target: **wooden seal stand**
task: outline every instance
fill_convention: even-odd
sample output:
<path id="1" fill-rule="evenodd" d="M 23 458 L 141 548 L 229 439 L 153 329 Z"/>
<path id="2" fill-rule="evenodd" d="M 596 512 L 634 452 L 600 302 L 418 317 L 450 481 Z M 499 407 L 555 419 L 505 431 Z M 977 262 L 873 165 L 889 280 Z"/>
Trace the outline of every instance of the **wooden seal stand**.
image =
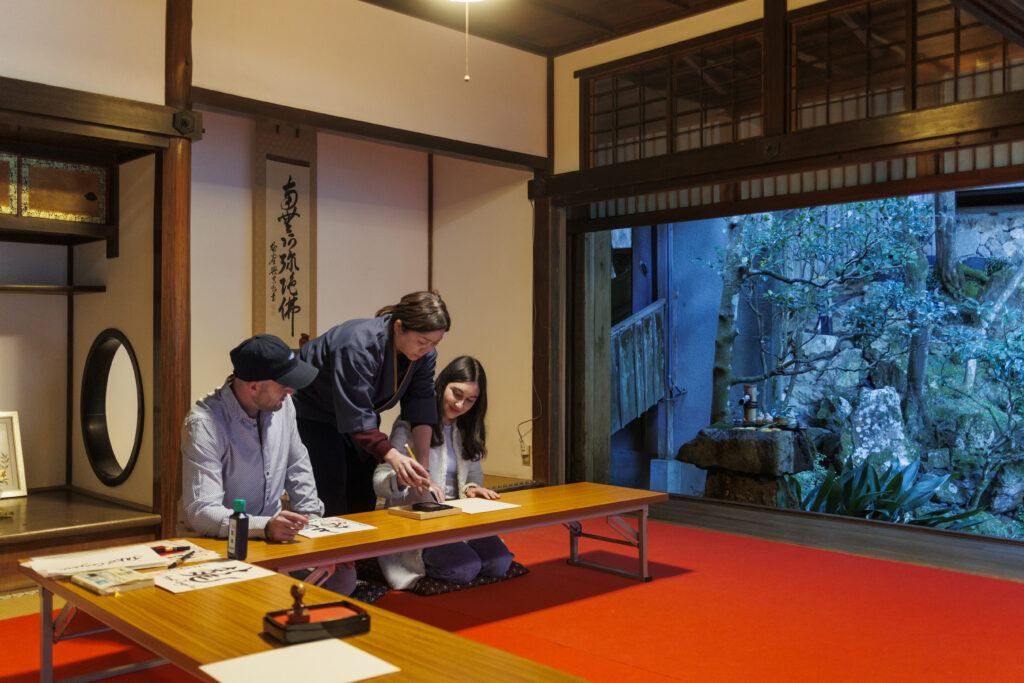
<path id="1" fill-rule="evenodd" d="M 305 594 L 305 588 L 303 584 L 294 584 L 290 591 L 294 601 L 292 608 L 287 615 L 287 622 L 289 625 L 294 624 L 307 624 L 310 620 L 309 609 L 303 604 L 302 600 Z"/>
<path id="2" fill-rule="evenodd" d="M 332 637 L 343 637 L 368 632 L 370 625 L 370 617 L 362 607 L 348 600 L 308 606 L 303 602 L 306 592 L 305 584 L 293 584 L 290 591 L 293 602 L 289 609 L 283 609 L 266 613 L 263 620 L 264 633 L 285 644 L 298 643 Z"/>

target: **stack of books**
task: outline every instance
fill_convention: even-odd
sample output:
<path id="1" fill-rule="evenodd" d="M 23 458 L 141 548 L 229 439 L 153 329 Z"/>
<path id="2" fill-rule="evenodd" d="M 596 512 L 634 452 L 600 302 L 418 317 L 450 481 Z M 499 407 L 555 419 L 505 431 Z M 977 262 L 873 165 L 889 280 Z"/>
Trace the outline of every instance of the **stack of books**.
<path id="1" fill-rule="evenodd" d="M 70 577 L 72 582 L 100 595 L 109 595 L 154 585 L 154 574 L 143 573 L 126 567 L 115 567 L 109 569 L 75 574 Z"/>

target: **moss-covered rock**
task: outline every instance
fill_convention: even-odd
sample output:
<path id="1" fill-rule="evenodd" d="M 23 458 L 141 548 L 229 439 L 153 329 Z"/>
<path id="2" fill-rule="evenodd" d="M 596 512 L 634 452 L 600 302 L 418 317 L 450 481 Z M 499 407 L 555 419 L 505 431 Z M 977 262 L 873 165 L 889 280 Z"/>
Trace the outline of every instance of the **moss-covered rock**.
<path id="1" fill-rule="evenodd" d="M 1024 463 L 1016 462 L 1004 466 L 994 480 L 992 487 L 992 495 L 989 508 L 992 512 L 1002 514 L 1015 512 L 1024 500 Z"/>
<path id="2" fill-rule="evenodd" d="M 1013 520 L 986 512 L 979 512 L 974 518 L 982 521 L 969 529 L 974 533 L 1004 538 L 1014 538 L 1015 526 Z"/>
<path id="3" fill-rule="evenodd" d="M 997 438 L 996 430 L 989 416 L 984 414 L 974 413 L 960 414 L 956 420 L 956 428 L 952 446 L 951 457 L 957 469 L 972 469 L 981 467 L 989 450 Z"/>
<path id="4" fill-rule="evenodd" d="M 909 448 L 903 425 L 899 394 L 892 386 L 879 389 L 862 388 L 857 408 L 849 418 L 852 430 L 853 450 L 850 461 L 856 466 L 867 460 L 880 469 L 884 469 L 895 463 L 902 467 L 908 466 L 915 456 L 914 449 Z"/>

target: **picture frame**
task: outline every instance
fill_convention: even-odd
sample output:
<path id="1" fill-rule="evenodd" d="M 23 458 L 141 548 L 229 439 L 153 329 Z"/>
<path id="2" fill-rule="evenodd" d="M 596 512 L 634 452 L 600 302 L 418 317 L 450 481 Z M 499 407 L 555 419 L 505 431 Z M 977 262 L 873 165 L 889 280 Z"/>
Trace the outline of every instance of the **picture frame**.
<path id="1" fill-rule="evenodd" d="M 19 420 L 17 411 L 0 411 L 0 499 L 27 496 Z"/>

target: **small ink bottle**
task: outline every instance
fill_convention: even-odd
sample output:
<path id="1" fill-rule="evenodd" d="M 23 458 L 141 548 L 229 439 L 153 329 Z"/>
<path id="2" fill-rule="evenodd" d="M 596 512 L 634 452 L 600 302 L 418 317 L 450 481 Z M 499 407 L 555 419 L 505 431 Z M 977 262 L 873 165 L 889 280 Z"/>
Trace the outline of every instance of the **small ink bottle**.
<path id="1" fill-rule="evenodd" d="M 234 499 L 234 511 L 229 520 L 229 530 L 227 548 L 227 556 L 232 559 L 245 560 L 247 556 L 247 547 L 249 518 L 245 513 L 246 500 L 242 499 Z"/>

